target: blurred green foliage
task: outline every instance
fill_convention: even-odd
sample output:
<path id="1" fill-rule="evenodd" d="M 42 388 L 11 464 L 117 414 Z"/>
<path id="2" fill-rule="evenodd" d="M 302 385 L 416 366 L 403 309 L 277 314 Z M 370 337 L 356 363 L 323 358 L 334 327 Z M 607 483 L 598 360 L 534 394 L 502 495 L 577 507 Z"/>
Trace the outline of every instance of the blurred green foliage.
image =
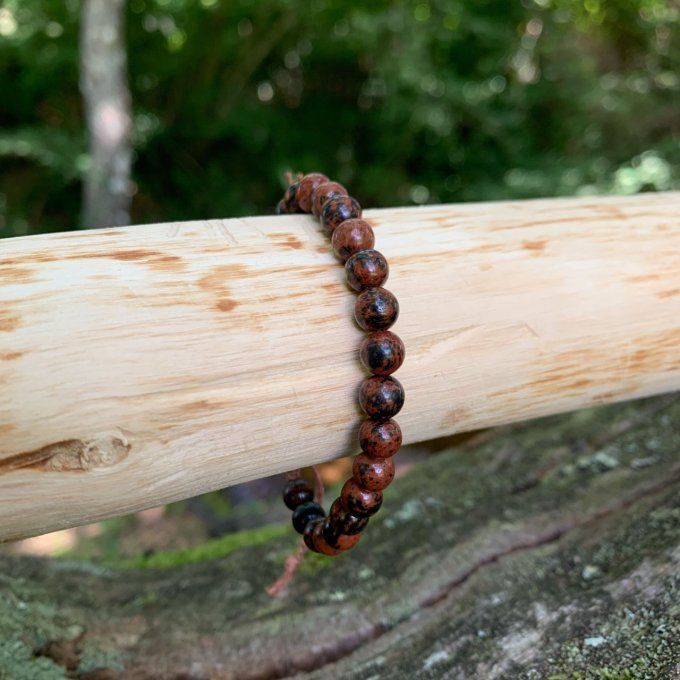
<path id="1" fill-rule="evenodd" d="M 678 5 L 661 0 L 409 0 L 358 2 L 339 0 L 129 0 L 127 15 L 129 73 L 135 113 L 134 222 L 233 216 L 271 212 L 280 192 L 284 169 L 320 170 L 347 184 L 362 202 L 370 206 L 670 189 L 679 185 L 678 107 L 679 75 Z M 80 180 L 88 164 L 78 80 L 79 0 L 5 0 L 0 7 L 0 234 L 7 236 L 76 228 L 80 218 Z"/>

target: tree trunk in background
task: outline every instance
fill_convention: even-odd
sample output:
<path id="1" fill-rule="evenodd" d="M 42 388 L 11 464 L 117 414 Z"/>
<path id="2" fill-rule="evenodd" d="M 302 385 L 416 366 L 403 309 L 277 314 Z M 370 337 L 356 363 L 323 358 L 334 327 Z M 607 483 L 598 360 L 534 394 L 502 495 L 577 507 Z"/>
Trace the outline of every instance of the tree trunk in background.
<path id="1" fill-rule="evenodd" d="M 573 413 L 483 434 L 463 446 L 445 450 L 396 480 L 386 495 L 385 510 L 373 519 L 367 533 L 353 552 L 332 560 L 310 554 L 283 599 L 271 600 L 263 590 L 278 574 L 296 539 L 289 525 L 244 532 L 193 549 L 141 557 L 134 565 L 98 566 L 93 564 L 0 555 L 0 680 L 31 680 L 262 680 L 294 676 L 317 680 L 539 679 L 680 679 L 680 624 L 677 595 L 680 584 L 680 401 L 673 395 Z"/>
<path id="2" fill-rule="evenodd" d="M 127 82 L 124 25 L 125 0 L 84 0 L 82 12 L 80 50 L 80 85 L 83 96 L 89 139 L 90 164 L 85 178 L 84 193 L 83 226 L 87 228 L 97 228 L 130 224 L 129 210 L 131 195 L 130 171 L 132 154 L 131 141 L 131 100 Z"/>

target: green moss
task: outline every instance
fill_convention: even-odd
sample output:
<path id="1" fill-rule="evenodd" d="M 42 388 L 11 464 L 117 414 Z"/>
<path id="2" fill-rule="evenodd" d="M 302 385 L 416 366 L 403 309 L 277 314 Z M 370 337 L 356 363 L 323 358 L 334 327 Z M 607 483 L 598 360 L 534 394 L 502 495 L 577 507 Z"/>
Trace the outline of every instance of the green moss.
<path id="1" fill-rule="evenodd" d="M 124 568 L 169 568 L 223 557 L 240 548 L 252 547 L 289 534 L 289 526 L 285 524 L 272 524 L 257 529 L 239 532 L 208 541 L 201 545 L 191 548 L 173 551 L 160 551 L 150 555 L 142 555 L 128 559 L 120 563 L 112 563 L 112 566 Z"/>

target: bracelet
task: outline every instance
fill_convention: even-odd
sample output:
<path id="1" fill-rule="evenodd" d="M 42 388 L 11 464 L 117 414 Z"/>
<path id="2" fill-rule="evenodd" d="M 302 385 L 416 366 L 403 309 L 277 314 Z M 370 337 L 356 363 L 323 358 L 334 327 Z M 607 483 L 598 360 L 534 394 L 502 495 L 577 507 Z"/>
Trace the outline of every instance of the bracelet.
<path id="1" fill-rule="evenodd" d="M 319 503 L 315 502 L 312 487 L 296 473 L 283 489 L 283 501 L 293 511 L 292 522 L 296 531 L 303 535 L 304 542 L 311 551 L 331 556 L 336 555 L 356 545 L 371 516 L 380 509 L 383 499 L 382 492 L 394 478 L 395 468 L 391 458 L 401 446 L 402 434 L 399 425 L 392 419 L 402 408 L 404 401 L 404 388 L 392 375 L 403 363 L 405 352 L 404 344 L 398 336 L 388 330 L 396 322 L 399 312 L 398 301 L 392 293 L 382 287 L 388 277 L 389 267 L 385 257 L 374 248 L 374 232 L 369 223 L 361 218 L 361 207 L 342 185 L 319 173 L 310 173 L 290 183 L 277 207 L 277 214 L 312 213 L 319 218 L 326 234 L 330 237 L 335 255 L 344 263 L 349 286 L 359 293 L 355 306 L 355 317 L 358 324 L 368 334 L 361 344 L 359 354 L 362 363 L 372 375 L 361 382 L 359 397 L 361 407 L 368 417 L 359 428 L 359 444 L 362 452 L 355 457 L 353 464 L 353 476 L 345 482 L 340 495 L 333 503 L 327 516 Z"/>

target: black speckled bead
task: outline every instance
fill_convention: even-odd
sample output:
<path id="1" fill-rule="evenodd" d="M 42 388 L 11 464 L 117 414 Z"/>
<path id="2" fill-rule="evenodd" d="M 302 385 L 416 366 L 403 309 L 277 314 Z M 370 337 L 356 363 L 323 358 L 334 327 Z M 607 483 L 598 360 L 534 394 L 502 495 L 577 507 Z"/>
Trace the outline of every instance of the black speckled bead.
<path id="1" fill-rule="evenodd" d="M 294 510 L 301 504 L 313 501 L 314 494 L 312 489 L 304 479 L 299 478 L 288 482 L 284 487 L 283 492 L 283 499 L 285 504 L 289 509 Z"/>
<path id="2" fill-rule="evenodd" d="M 303 177 L 300 181 L 296 191 L 296 199 L 299 206 L 302 211 L 307 213 L 311 212 L 312 206 L 312 197 L 315 190 L 318 186 L 329 181 L 327 177 L 320 173 L 309 173 Z"/>
<path id="3" fill-rule="evenodd" d="M 332 245 L 334 252 L 339 259 L 344 262 L 354 254 L 362 250 L 374 248 L 375 238 L 373 230 L 369 223 L 362 219 L 356 218 L 342 222 L 333 232 L 332 239 Z"/>
<path id="4" fill-rule="evenodd" d="M 353 476 L 356 482 L 363 488 L 373 491 L 380 491 L 384 489 L 394 480 L 395 468 L 392 458 L 376 458 L 363 453 L 357 455 L 353 462 Z"/>
<path id="5" fill-rule="evenodd" d="M 328 199 L 322 208 L 321 221 L 323 227 L 326 233 L 330 236 L 336 227 L 344 221 L 349 219 L 360 218 L 362 213 L 359 203 L 353 198 L 349 196 L 339 196 Z"/>
<path id="6" fill-rule="evenodd" d="M 368 419 L 361 424 L 359 431 L 359 443 L 362 450 L 371 456 L 385 458 L 392 456 L 398 451 L 402 443 L 402 433 L 400 427 L 395 420 L 379 421 Z"/>
<path id="7" fill-rule="evenodd" d="M 380 509 L 383 499 L 381 491 L 371 491 L 360 487 L 354 479 L 350 478 L 345 483 L 342 488 L 340 497 L 343 507 L 348 511 L 354 515 L 361 516 L 369 516 L 374 514 Z"/>
<path id="8" fill-rule="evenodd" d="M 344 551 L 351 549 L 361 538 L 361 533 L 347 534 L 339 532 L 336 526 L 331 522 L 329 518 L 326 518 L 322 526 L 321 533 L 326 543 L 333 549 Z"/>
<path id="9" fill-rule="evenodd" d="M 388 420 L 397 414 L 403 406 L 405 395 L 403 387 L 400 382 L 391 376 L 372 376 L 363 380 L 360 388 L 359 401 L 362 408 L 369 417 L 378 420 Z"/>
<path id="10" fill-rule="evenodd" d="M 381 253 L 374 249 L 367 249 L 358 252 L 351 256 L 346 262 L 345 267 L 348 284 L 355 290 L 359 291 L 369 288 L 381 286 L 387 280 L 389 273 L 389 267 L 386 259 Z"/>
<path id="11" fill-rule="evenodd" d="M 351 535 L 359 533 L 364 530 L 370 518 L 364 516 L 356 516 L 349 512 L 344 508 L 339 498 L 332 503 L 329 513 L 328 518 L 331 524 L 337 532 L 337 533 Z"/>
<path id="12" fill-rule="evenodd" d="M 288 186 L 285 192 L 282 200 L 288 213 L 295 213 L 302 212 L 296 198 L 297 189 L 298 189 L 299 184 L 298 180 Z"/>
<path id="13" fill-rule="evenodd" d="M 320 218 L 324 204 L 332 197 L 347 196 L 348 193 L 344 186 L 336 182 L 329 181 L 318 185 L 313 192 L 312 197 L 312 213 L 318 218 Z"/>
<path id="14" fill-rule="evenodd" d="M 314 502 L 309 502 L 299 505 L 294 511 L 292 517 L 292 522 L 295 529 L 298 533 L 303 534 L 308 523 L 316 519 L 323 518 L 325 515 L 323 508 L 318 504 Z"/>
<path id="15" fill-rule="evenodd" d="M 359 354 L 363 365 L 372 373 L 376 375 L 385 376 L 392 374 L 402 365 L 405 355 L 405 349 L 404 344 L 398 336 L 390 331 L 377 331 L 367 336 L 361 344 Z"/>
<path id="16" fill-rule="evenodd" d="M 399 314 L 399 305 L 395 296 L 385 288 L 378 287 L 363 290 L 357 298 L 355 305 L 355 317 L 358 324 L 363 330 L 370 331 L 386 330 L 394 324 Z"/>

